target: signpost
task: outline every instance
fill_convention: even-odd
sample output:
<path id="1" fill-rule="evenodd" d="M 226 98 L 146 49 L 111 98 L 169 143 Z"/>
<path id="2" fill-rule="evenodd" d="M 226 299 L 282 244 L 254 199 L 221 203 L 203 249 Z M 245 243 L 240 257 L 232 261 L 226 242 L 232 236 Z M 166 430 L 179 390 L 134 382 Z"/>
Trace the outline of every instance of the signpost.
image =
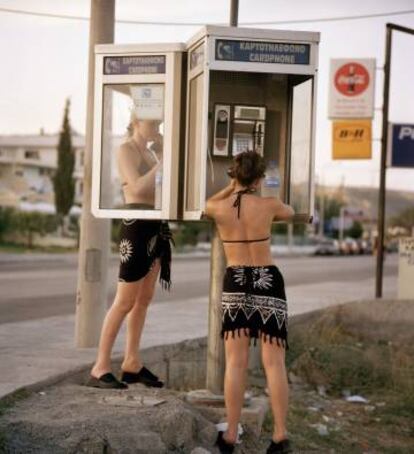
<path id="1" fill-rule="evenodd" d="M 389 105 L 390 83 L 391 55 L 392 43 L 392 31 L 394 30 L 409 34 L 414 35 L 414 30 L 403 26 L 387 23 L 386 28 L 385 59 L 384 66 L 383 110 L 382 119 L 381 159 L 380 174 L 380 181 L 378 203 L 378 248 L 376 268 L 376 297 L 381 299 L 382 295 L 383 269 L 384 246 L 385 228 L 385 202 L 386 180 L 387 147 L 388 141 L 388 126 Z"/>

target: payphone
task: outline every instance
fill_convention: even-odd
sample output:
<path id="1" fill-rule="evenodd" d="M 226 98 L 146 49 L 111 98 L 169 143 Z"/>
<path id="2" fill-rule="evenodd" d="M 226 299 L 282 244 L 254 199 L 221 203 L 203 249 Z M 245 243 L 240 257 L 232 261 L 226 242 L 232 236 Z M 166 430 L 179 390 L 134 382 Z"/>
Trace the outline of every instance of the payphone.
<path id="1" fill-rule="evenodd" d="M 265 131 L 266 108 L 263 106 L 252 106 L 228 105 L 216 104 L 214 111 L 214 125 L 213 148 L 212 152 L 214 156 L 235 156 L 243 151 L 254 150 L 263 155 L 264 129 Z"/>
<path id="2" fill-rule="evenodd" d="M 262 195 L 275 195 L 293 206 L 299 215 L 312 215 L 313 207 L 314 127 L 319 33 L 282 31 L 227 27 L 206 26 L 187 43 L 189 59 L 187 77 L 187 105 L 185 167 L 184 219 L 201 219 L 207 198 L 228 184 L 227 172 L 234 156 L 246 150 L 255 150 L 265 158 L 267 168 L 261 191 Z"/>

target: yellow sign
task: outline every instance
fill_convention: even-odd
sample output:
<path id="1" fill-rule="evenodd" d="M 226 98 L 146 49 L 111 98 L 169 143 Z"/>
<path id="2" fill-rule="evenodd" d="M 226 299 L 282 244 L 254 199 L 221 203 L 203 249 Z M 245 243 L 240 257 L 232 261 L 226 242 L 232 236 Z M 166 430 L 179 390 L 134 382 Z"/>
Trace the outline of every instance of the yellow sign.
<path id="1" fill-rule="evenodd" d="M 372 155 L 372 120 L 342 120 L 340 121 L 333 121 L 332 126 L 332 141 L 333 159 L 371 159 Z"/>

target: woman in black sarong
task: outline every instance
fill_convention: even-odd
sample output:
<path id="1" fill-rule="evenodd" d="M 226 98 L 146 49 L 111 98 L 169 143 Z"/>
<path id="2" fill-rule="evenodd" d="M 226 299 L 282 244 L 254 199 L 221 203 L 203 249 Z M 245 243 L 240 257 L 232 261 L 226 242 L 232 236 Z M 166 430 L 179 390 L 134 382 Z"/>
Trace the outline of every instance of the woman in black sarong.
<path id="1" fill-rule="evenodd" d="M 148 307 L 152 299 L 158 274 L 163 288 L 170 288 L 171 234 L 167 221 L 153 220 L 122 219 L 119 244 L 120 262 L 117 289 L 115 299 L 105 318 L 100 339 L 97 359 L 91 371 L 88 386 L 103 388 L 128 388 L 127 383 L 143 383 L 148 386 L 163 387 L 163 382 L 143 365 L 139 353 L 139 346 Z M 128 139 L 117 149 L 117 159 L 126 208 L 154 209 L 155 179 L 162 166 L 162 137 L 158 131 L 160 122 L 151 120 L 138 120 L 133 113 L 128 130 Z M 113 345 L 125 316 L 127 319 L 127 337 L 124 357 L 121 367 L 122 371 L 121 380 L 117 379 L 112 373 L 110 358 Z M 151 149 L 146 145 L 152 141 Z"/>
<path id="2" fill-rule="evenodd" d="M 286 429 L 286 418 L 288 406 L 288 385 L 285 364 L 285 351 L 288 347 L 287 326 L 287 304 L 283 277 L 278 267 L 273 264 L 270 248 L 271 223 L 275 220 L 290 220 L 294 214 L 293 209 L 275 197 L 262 197 L 256 193 L 262 182 L 265 170 L 264 159 L 254 151 L 247 151 L 236 156 L 230 174 L 233 178 L 228 186 L 208 200 L 205 214 L 214 220 L 223 243 L 227 262 L 227 267 L 224 278 L 222 300 L 222 336 L 225 340 L 225 350 L 226 362 L 224 390 L 228 427 L 226 432 L 219 432 L 217 442 L 221 453 L 230 453 L 234 450 L 244 396 L 250 339 L 261 341 L 262 361 L 266 375 L 274 421 L 273 437 L 267 450 L 267 454 L 292 452 Z"/>

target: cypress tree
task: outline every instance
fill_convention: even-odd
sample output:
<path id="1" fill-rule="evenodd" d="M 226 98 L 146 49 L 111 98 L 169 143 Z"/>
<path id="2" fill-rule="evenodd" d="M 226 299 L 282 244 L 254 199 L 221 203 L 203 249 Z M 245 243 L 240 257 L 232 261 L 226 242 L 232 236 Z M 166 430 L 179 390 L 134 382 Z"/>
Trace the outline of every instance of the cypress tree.
<path id="1" fill-rule="evenodd" d="M 70 101 L 68 98 L 65 103 L 64 116 L 62 126 L 59 136 L 59 140 L 57 152 L 57 169 L 53 179 L 56 213 L 63 217 L 67 216 L 74 202 L 75 192 L 75 179 L 73 178 L 73 174 L 75 163 L 75 154 L 72 146 L 70 121 L 69 117 Z"/>

